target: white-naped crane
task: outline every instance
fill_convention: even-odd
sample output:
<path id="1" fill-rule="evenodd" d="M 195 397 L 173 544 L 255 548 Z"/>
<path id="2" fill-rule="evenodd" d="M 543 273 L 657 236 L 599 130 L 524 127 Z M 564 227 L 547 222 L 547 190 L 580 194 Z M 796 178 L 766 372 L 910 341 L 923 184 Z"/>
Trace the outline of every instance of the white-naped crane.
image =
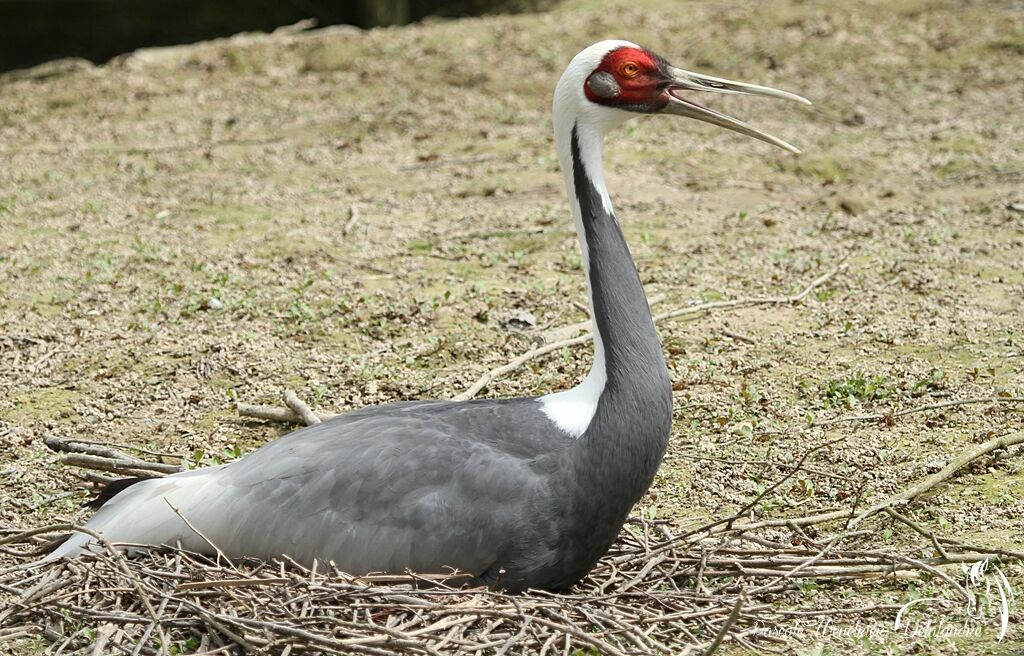
<path id="1" fill-rule="evenodd" d="M 86 525 L 112 542 L 177 546 L 211 553 L 210 540 L 227 556 L 269 559 L 286 554 L 303 563 L 334 561 L 340 569 L 357 574 L 376 572 L 465 573 L 466 581 L 516 591 L 531 587 L 564 591 L 587 574 L 616 538 L 630 510 L 651 485 L 668 443 L 672 414 L 671 388 L 666 364 L 640 279 L 616 218 L 603 178 L 602 149 L 605 133 L 635 115 L 665 113 L 702 120 L 796 152 L 789 144 L 690 99 L 691 92 L 740 93 L 809 102 L 788 92 L 683 71 L 638 45 L 623 41 L 601 41 L 575 55 L 556 86 L 553 104 L 555 139 L 587 276 L 594 341 L 594 362 L 588 375 L 573 389 L 532 398 L 402 402 L 357 410 L 275 440 L 235 462 L 130 484 L 104 504 Z M 86 533 L 76 533 L 48 557 L 73 556 L 98 547 Z"/>

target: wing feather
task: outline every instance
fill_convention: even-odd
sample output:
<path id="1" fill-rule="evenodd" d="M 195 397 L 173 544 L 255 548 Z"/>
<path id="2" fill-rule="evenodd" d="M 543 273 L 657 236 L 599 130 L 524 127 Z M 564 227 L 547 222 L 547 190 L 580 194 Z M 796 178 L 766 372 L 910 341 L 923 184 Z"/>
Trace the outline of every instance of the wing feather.
<path id="1" fill-rule="evenodd" d="M 287 554 L 301 562 L 329 560 L 349 572 L 443 572 L 452 567 L 478 576 L 494 564 L 528 517 L 538 495 L 549 494 L 550 477 L 542 476 L 534 467 L 538 454 L 551 451 L 514 409 L 477 405 L 479 412 L 466 412 L 472 405 L 434 402 L 385 406 L 352 413 L 280 438 L 235 463 L 140 483 L 119 494 L 90 521 L 113 541 L 150 543 L 180 540 L 191 549 L 208 550 L 205 544 L 174 515 L 164 499 L 170 500 L 188 520 L 228 555 L 267 558 Z M 73 553 L 74 548 L 64 544 L 54 555 Z"/>

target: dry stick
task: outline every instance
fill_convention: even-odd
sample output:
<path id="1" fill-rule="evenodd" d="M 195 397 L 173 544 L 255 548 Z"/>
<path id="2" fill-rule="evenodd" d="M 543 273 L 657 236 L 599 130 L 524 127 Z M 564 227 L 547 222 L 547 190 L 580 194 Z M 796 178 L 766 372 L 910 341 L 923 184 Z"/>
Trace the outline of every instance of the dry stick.
<path id="1" fill-rule="evenodd" d="M 219 558 L 223 558 L 226 563 L 236 572 L 241 574 L 240 570 L 227 557 L 218 546 L 203 533 L 196 528 L 179 510 L 167 497 L 163 497 L 163 499 L 171 509 L 186 525 L 192 531 L 209 545 L 217 554 Z"/>
<path id="2" fill-rule="evenodd" d="M 255 418 L 280 423 L 290 423 L 301 424 L 303 421 L 300 416 L 289 407 L 285 407 L 254 405 L 242 403 L 236 403 L 236 412 L 241 416 Z M 327 413 L 317 413 L 317 417 L 323 422 L 337 415 Z"/>
<path id="3" fill-rule="evenodd" d="M 65 440 L 54 435 L 50 434 L 45 434 L 43 440 L 45 446 L 55 452 L 74 453 L 80 453 L 117 460 L 130 460 L 134 458 L 120 451 L 108 447 L 104 445 L 98 445 L 76 440 Z"/>
<path id="4" fill-rule="evenodd" d="M 73 442 L 80 444 L 110 447 L 132 451 L 160 458 L 167 458 L 180 459 L 180 455 L 173 453 L 161 452 L 148 449 L 134 445 L 97 441 L 91 441 L 76 439 Z"/>
<path id="5" fill-rule="evenodd" d="M 117 477 L 107 476 L 91 471 L 86 471 L 79 474 L 79 473 L 72 472 L 72 476 L 80 480 L 93 483 L 99 486 L 105 486 L 118 479 Z"/>
<path id="6" fill-rule="evenodd" d="M 118 473 L 134 470 L 148 472 L 156 472 L 160 474 L 175 473 L 183 470 L 183 466 L 161 463 L 155 463 L 139 459 L 104 445 L 74 440 L 65 440 L 49 433 L 44 438 L 44 445 L 56 452 L 68 454 L 62 457 L 62 462 L 93 469 L 101 469 Z M 88 463 L 101 463 L 106 466 L 94 466 Z"/>
<path id="7" fill-rule="evenodd" d="M 729 301 L 716 301 L 685 307 L 659 314 L 654 317 L 655 322 L 676 317 L 721 309 L 731 309 L 761 305 L 797 304 L 801 302 L 815 289 L 825 284 L 839 273 L 847 268 L 844 257 L 835 267 L 811 282 L 799 293 L 788 296 L 781 296 L 737 299 Z"/>
<path id="8" fill-rule="evenodd" d="M 232 640 L 247 651 L 246 653 L 259 653 L 263 651 L 258 648 L 251 642 L 244 637 L 228 628 L 218 620 L 218 617 L 198 604 L 185 599 L 181 599 L 181 603 L 192 607 L 197 613 L 203 617 L 203 621 Z"/>
<path id="9" fill-rule="evenodd" d="M 342 229 L 342 235 L 346 237 L 360 220 L 360 213 L 357 205 L 354 204 L 349 207 L 349 217 Z"/>
<path id="10" fill-rule="evenodd" d="M 812 454 L 844 440 L 844 436 L 820 444 L 806 451 L 790 471 L 760 493 L 752 500 L 731 516 L 714 521 L 686 532 L 678 536 L 672 541 L 668 542 L 666 546 L 678 543 L 692 536 L 705 533 L 723 524 L 727 525 L 727 529 L 736 528 L 733 523 L 742 517 L 754 507 L 764 498 L 773 492 L 800 471 L 803 464 Z"/>
<path id="11" fill-rule="evenodd" d="M 287 578 L 277 577 L 275 578 L 256 578 L 234 579 L 223 579 L 180 583 L 176 586 L 175 591 L 199 590 L 214 588 L 257 586 L 288 584 L 292 581 Z"/>
<path id="12" fill-rule="evenodd" d="M 772 527 L 789 527 L 791 524 L 797 526 L 806 526 L 815 525 L 831 521 L 849 518 L 853 514 L 848 510 L 837 510 L 827 512 L 793 518 L 769 519 L 756 521 L 745 524 L 735 524 L 731 527 L 736 531 L 741 532 L 747 532 L 761 528 Z"/>
<path id="13" fill-rule="evenodd" d="M 283 395 L 283 399 L 286 405 L 297 415 L 306 426 L 311 426 L 321 423 L 321 419 L 311 410 L 309 406 L 296 395 L 294 391 L 287 389 Z"/>
<path id="14" fill-rule="evenodd" d="M 723 642 L 729 631 L 739 617 L 744 601 L 744 595 L 741 593 L 737 598 L 732 610 L 723 623 L 713 641 L 702 656 L 709 656 L 715 652 Z"/>
<path id="15" fill-rule="evenodd" d="M 571 338 L 579 331 L 588 329 L 592 326 L 592 322 L 589 318 L 576 323 L 547 330 L 540 334 L 545 343 L 551 343 Z M 653 307 L 662 302 L 668 297 L 664 294 L 656 294 L 648 299 L 649 307 Z"/>
<path id="16" fill-rule="evenodd" d="M 429 599 L 436 599 L 437 597 L 428 593 L 414 593 L 428 597 L 417 599 L 392 593 L 385 588 L 379 587 L 375 588 L 366 588 L 370 595 L 384 595 L 384 599 L 390 599 L 393 603 L 382 603 L 378 601 L 370 604 L 371 608 L 388 609 L 392 612 L 413 608 L 438 608 L 438 602 L 430 602 Z M 830 566 L 810 573 L 817 576 L 832 575 L 844 576 L 872 574 L 876 575 L 892 573 L 893 569 L 890 565 L 874 562 L 878 559 L 888 555 L 869 552 L 861 562 L 867 562 L 871 564 L 862 567 L 860 572 L 855 573 L 848 567 L 840 567 L 835 565 L 844 561 L 840 559 L 830 559 L 821 564 Z M 781 558 L 779 567 L 761 567 L 751 568 L 738 574 L 732 567 L 736 566 L 736 562 L 732 560 L 719 558 L 714 560 L 715 570 L 713 575 L 730 577 L 755 575 L 766 576 L 776 576 L 783 572 L 782 565 L 800 563 L 800 558 Z M 258 607 L 265 610 L 271 608 L 264 599 L 263 595 L 274 588 L 265 588 L 252 596 L 244 596 L 240 599 L 233 596 L 231 598 L 219 597 L 230 604 L 232 599 L 242 604 L 234 607 L 235 612 L 249 613 L 251 608 L 253 612 Z M 499 647 L 511 634 L 502 634 L 492 643 L 482 643 L 483 636 L 477 633 L 472 644 L 456 641 L 468 653 L 477 653 L 484 649 Z M 602 621 L 591 619 L 591 613 L 596 617 L 603 617 L 600 611 L 585 607 L 579 609 L 592 625 L 583 629 L 591 632 L 600 626 L 598 630 L 608 632 L 613 635 L 622 633 L 615 628 L 601 627 Z M 630 564 L 630 569 L 636 568 L 649 561 L 648 550 L 643 548 L 643 543 L 632 546 L 636 561 Z M 335 599 L 343 598 L 349 594 L 348 590 L 355 590 L 347 583 L 348 579 L 343 579 L 340 583 L 328 581 L 322 582 L 328 584 L 328 588 L 333 589 L 342 596 Z M 202 568 L 191 572 L 190 578 L 209 578 L 216 575 L 220 570 L 210 567 L 202 566 Z M 271 641 L 267 642 L 262 639 L 257 640 L 268 649 L 275 649 L 270 645 L 275 645 L 279 648 L 282 644 L 282 640 L 292 640 L 296 638 L 283 638 L 280 633 L 272 630 L 273 634 L 278 637 L 272 637 Z M 342 635 L 333 634 L 332 637 L 352 637 L 365 645 L 365 641 L 360 637 L 362 634 L 355 632 L 349 627 L 344 627 Z M 437 633 L 442 629 L 453 625 L 450 623 L 436 622 L 425 629 Z M 510 620 L 522 621 L 521 614 L 514 614 L 502 613 L 496 609 L 498 618 L 506 618 Z M 658 593 L 649 589 L 639 593 L 633 593 L 632 598 L 645 599 Z M 524 601 L 532 612 L 536 612 L 537 602 L 535 598 L 526 597 Z M 663 639 L 659 630 L 667 630 L 660 624 L 657 628 L 653 627 L 649 630 L 655 632 L 649 639 Z M 156 570 L 147 570 L 146 565 L 141 565 L 141 571 L 149 576 L 158 576 L 161 574 Z M 306 626 L 322 635 L 324 630 L 330 632 L 331 628 L 325 628 L 321 625 Z M 459 605 L 466 609 L 465 604 L 456 600 L 455 604 L 456 608 L 452 608 L 453 604 L 445 604 L 445 610 L 458 610 Z M 576 600 L 577 605 L 587 602 L 581 600 L 588 599 L 587 595 L 576 595 L 569 598 Z M 492 594 L 487 596 L 488 599 L 493 599 L 498 603 L 502 603 L 507 597 Z M 656 601 L 660 608 L 664 608 L 663 604 L 669 604 L 667 608 L 672 608 L 669 602 L 670 597 L 661 597 L 662 601 Z M 699 642 L 684 626 L 679 626 L 683 634 L 689 635 L 691 642 Z M 786 549 L 775 553 L 785 553 L 798 554 L 807 550 L 793 549 Z M 731 636 L 739 642 L 743 639 L 744 632 L 732 632 Z M 237 621 L 233 622 L 227 622 L 225 626 L 232 628 L 236 631 L 240 632 Z M 622 637 L 632 640 L 632 636 L 640 639 L 639 634 L 634 635 L 627 630 L 628 635 L 623 635 Z M 741 615 L 737 622 L 741 620 L 750 621 L 751 615 Z M 303 618 L 307 621 L 315 623 L 321 618 L 313 617 Z M 459 595 L 459 592 L 447 592 L 442 596 Z M 741 554 L 745 554 L 751 550 L 731 550 Z M 564 618 L 570 626 L 575 626 L 572 619 Z M 455 620 L 458 626 L 463 626 L 464 619 Z M 984 556 L 967 556 L 965 557 L 980 560 Z M 93 621 L 106 619 L 97 615 L 93 617 Z M 756 562 L 773 563 L 772 558 Z M 933 560 L 927 559 L 927 564 L 939 564 Z M 758 612 L 761 607 L 755 606 L 750 611 Z M 531 644 L 539 644 L 539 640 L 533 640 L 529 638 Z M 295 642 L 296 647 L 302 648 L 302 642 Z M 725 614 L 720 611 L 727 611 L 727 609 L 718 609 L 717 614 Z M 621 626 L 612 620 L 603 618 L 609 622 L 615 623 L 617 627 Z M 961 559 L 961 555 L 957 553 L 954 557 L 958 560 Z M 606 604 L 608 598 L 606 597 L 599 600 Z M 740 559 L 739 564 L 750 562 Z M 321 603 L 331 603 L 324 598 Z M 406 633 L 405 637 L 411 637 L 411 633 Z M 434 638 L 427 637 L 428 643 Z M 897 569 L 907 569 L 905 565 Z M 419 630 L 416 634 L 421 634 L 423 630 Z M 311 648 L 307 643 L 304 648 Z M 716 566 L 720 563 L 726 567 Z M 226 619 L 230 615 L 222 615 Z M 752 619 L 762 619 L 756 616 Z M 713 628 L 708 623 L 708 629 Z M 373 631 L 372 627 L 367 629 L 369 631 Z M 636 621 L 630 618 L 629 622 Z M 271 627 L 258 627 L 266 629 Z M 765 555 L 771 556 L 771 552 Z M 564 604 L 564 598 L 560 598 Z M 336 647 L 337 643 L 331 646 Z M 369 651 L 365 653 L 375 653 Z M 181 554 L 180 550 L 176 553 Z M 83 612 L 79 610 L 75 612 Z M 470 610 L 466 612 L 474 612 Z"/>
<path id="17" fill-rule="evenodd" d="M 945 549 L 941 544 L 934 533 L 928 530 L 916 522 L 898 512 L 890 507 L 886 507 L 885 512 L 893 518 L 911 528 L 921 535 L 931 540 L 932 543 L 941 557 L 948 558 L 948 554 Z"/>
<path id="18" fill-rule="evenodd" d="M 855 615 L 871 613 L 881 610 L 899 610 L 903 606 L 900 604 L 871 604 L 873 605 L 850 608 L 820 609 L 816 610 L 796 609 L 776 609 L 775 612 L 783 616 L 806 617 L 811 617 L 837 615 Z"/>
<path id="19" fill-rule="evenodd" d="M 21 593 L 17 599 L 11 601 L 6 609 L 0 611 L 0 623 L 5 622 L 7 618 L 17 613 L 32 607 L 25 605 L 33 602 L 40 597 L 44 597 L 56 590 L 63 588 L 65 584 L 63 579 L 57 576 L 58 572 L 52 571 L 40 581 Z"/>
<path id="20" fill-rule="evenodd" d="M 738 333 L 723 329 L 722 334 L 734 340 L 746 343 L 752 345 L 756 345 L 756 341 L 752 338 L 746 335 Z"/>
<path id="21" fill-rule="evenodd" d="M 170 474 L 177 473 L 184 470 L 182 466 L 148 462 L 134 459 L 121 460 L 78 453 L 70 453 L 60 458 L 62 464 L 90 469 L 106 471 L 123 475 L 141 478 L 151 478 L 160 477 Z"/>
<path id="22" fill-rule="evenodd" d="M 795 576 L 800 570 L 809 568 L 817 562 L 824 559 L 842 540 L 856 536 L 858 532 L 850 529 L 849 522 L 843 528 L 842 532 L 832 538 L 824 547 L 820 549 L 819 553 L 782 576 L 758 588 L 757 591 L 767 591 L 784 580 Z M 864 491 L 864 485 L 861 485 L 858 490 L 856 496 L 850 509 L 851 513 L 855 512 L 861 501 Z M 795 530 L 804 533 L 796 526 L 794 526 Z"/>
<path id="23" fill-rule="evenodd" d="M 590 615 L 598 617 L 618 627 L 618 634 L 624 636 L 630 640 L 645 652 L 656 650 L 662 653 L 673 654 L 670 649 L 653 638 L 639 627 L 631 623 L 637 620 L 637 616 L 617 617 L 613 614 L 595 609 L 588 613 L 584 608 L 578 610 L 593 624 L 598 624 Z"/>
<path id="24" fill-rule="evenodd" d="M 782 575 L 763 585 L 755 589 L 755 592 L 759 592 L 766 591 L 785 580 L 794 577 L 802 570 L 810 570 L 819 561 L 825 559 L 826 555 L 842 540 L 850 536 L 850 531 L 845 531 L 833 537 L 818 554 L 796 566 L 795 568 L 786 572 Z"/>
<path id="25" fill-rule="evenodd" d="M 916 565 L 905 563 L 891 563 L 885 564 L 850 565 L 836 566 L 818 566 L 804 569 L 786 578 L 879 578 L 889 576 L 897 578 L 897 574 L 911 570 L 923 569 Z M 760 578 L 773 577 L 778 578 L 788 573 L 788 571 L 770 567 L 744 567 L 735 565 L 727 569 L 706 570 L 705 576 L 709 578 Z M 945 565 L 960 563 L 973 563 L 986 560 L 990 555 L 979 554 L 975 556 L 954 559 L 948 563 L 939 563 Z M 781 586 L 773 588 L 755 589 L 759 593 L 769 593 L 785 589 Z"/>
<path id="26" fill-rule="evenodd" d="M 623 652 L 610 643 L 601 639 L 594 635 L 586 633 L 577 628 L 562 615 L 547 608 L 541 607 L 538 609 L 540 613 L 550 618 L 554 618 L 564 623 L 560 625 L 555 622 L 550 622 L 537 617 L 534 620 L 539 623 L 545 623 L 555 630 L 560 630 L 591 646 L 595 647 L 605 654 L 610 654 L 613 656 L 626 656 Z"/>
<path id="27" fill-rule="evenodd" d="M 3 545 L 25 541 L 29 538 L 49 533 L 64 532 L 73 530 L 75 524 L 65 523 L 58 523 L 24 531 L 1 538 L 0 539 L 0 545 Z"/>
<path id="28" fill-rule="evenodd" d="M 526 352 L 506 364 L 491 370 L 483 375 L 465 391 L 453 397 L 454 401 L 463 401 L 470 400 L 490 383 L 499 378 L 517 369 L 528 361 L 561 349 L 583 344 L 591 341 L 592 337 L 589 332 L 575 338 L 555 342 Z"/>
<path id="29" fill-rule="evenodd" d="M 261 629 L 303 639 L 309 643 L 337 649 L 342 645 L 348 649 L 373 654 L 390 654 L 390 651 L 385 651 L 365 645 L 345 644 L 327 637 L 293 626 L 279 623 L 262 621 L 243 617 L 234 617 L 216 614 L 215 619 L 225 622 L 231 621 L 243 626 Z M 398 647 L 408 647 L 411 645 L 403 644 L 403 638 L 395 638 L 390 636 L 380 638 L 380 640 Z M 437 656 L 441 656 L 429 647 L 423 646 L 421 649 Z"/>
<path id="30" fill-rule="evenodd" d="M 1018 560 L 1024 561 L 1024 552 L 996 547 L 976 547 L 965 544 L 955 539 L 943 537 L 937 537 L 938 541 L 955 546 L 966 551 L 976 552 L 986 555 L 995 555 Z"/>
<path id="31" fill-rule="evenodd" d="M 495 159 L 497 155 L 489 154 L 474 155 L 443 160 L 433 160 L 402 166 L 397 169 L 400 171 L 406 171 L 438 168 L 483 162 Z"/>
<path id="32" fill-rule="evenodd" d="M 896 494 L 881 502 L 870 507 L 851 520 L 849 527 L 853 528 L 866 518 L 889 507 L 912 499 L 933 488 L 940 483 L 948 479 L 959 470 L 974 460 L 998 449 L 1024 443 L 1024 431 L 1019 431 L 994 438 L 953 460 L 943 469 L 900 493 Z"/>
<path id="33" fill-rule="evenodd" d="M 6 641 L 21 637 L 24 637 L 22 633 L 26 631 L 26 627 L 15 626 L 17 627 L 0 627 L 0 640 Z"/>
<path id="34" fill-rule="evenodd" d="M 61 656 L 69 645 L 80 640 L 85 642 L 80 646 L 83 650 L 89 641 L 86 628 L 82 627 L 69 636 L 67 636 L 54 653 L 57 656 Z"/>
<path id="35" fill-rule="evenodd" d="M 669 311 L 653 316 L 654 322 L 721 309 L 732 309 L 760 305 L 783 304 L 794 304 L 802 302 L 810 292 L 826 283 L 847 266 L 841 261 L 837 266 L 813 281 L 797 294 L 789 296 L 751 298 L 710 302 Z M 588 332 L 577 337 L 550 343 L 523 353 L 506 364 L 488 371 L 466 390 L 452 400 L 469 400 L 494 380 L 515 370 L 527 362 L 560 349 L 587 343 L 592 339 L 592 334 Z"/>
<path id="36" fill-rule="evenodd" d="M 9 628 L 0 628 L 0 640 L 7 641 L 25 637 L 32 637 L 39 631 L 28 627 L 13 627 Z"/>
<path id="37" fill-rule="evenodd" d="M 652 557 L 636 575 L 629 581 L 616 588 L 619 593 L 624 592 L 643 581 L 654 568 L 659 565 L 667 559 L 667 555 L 663 553 L 657 556 Z"/>
<path id="38" fill-rule="evenodd" d="M 139 656 L 144 646 L 152 632 L 154 625 L 150 624 L 145 630 L 141 638 L 139 639 L 135 649 L 130 656 Z M 180 552 L 175 555 L 175 574 L 181 574 L 182 562 L 181 553 Z M 164 596 L 158 609 L 158 613 L 162 615 L 171 597 Z"/>
<path id="39" fill-rule="evenodd" d="M 70 530 L 87 534 L 99 543 L 109 554 L 129 580 L 146 610 L 155 624 L 160 640 L 159 654 L 167 654 L 169 642 L 159 615 L 153 607 L 148 597 L 145 593 L 143 583 L 136 573 L 132 571 L 126 561 L 124 554 L 117 550 L 109 540 L 102 534 L 80 525 L 71 525 Z"/>
<path id="40" fill-rule="evenodd" d="M 996 450 L 1024 443 L 1024 430 L 991 439 L 972 450 L 954 459 L 941 470 L 918 483 L 870 507 L 859 515 L 849 510 L 841 510 L 787 519 L 770 519 L 732 526 L 736 531 L 743 532 L 768 527 L 785 527 L 791 522 L 798 526 L 807 526 L 842 519 L 851 518 L 850 527 L 854 527 L 868 517 L 884 510 L 888 507 L 907 502 L 928 491 L 952 476 L 959 470 L 973 461 Z"/>
<path id="41" fill-rule="evenodd" d="M 494 656 L 504 656 L 513 645 L 520 642 L 525 635 L 530 625 L 531 619 L 529 616 L 525 615 L 518 601 L 513 599 L 512 602 L 520 618 L 521 622 L 519 631 L 508 639 L 499 649 Z"/>
<path id="42" fill-rule="evenodd" d="M 987 397 L 975 397 L 961 400 L 949 401 L 913 407 L 890 413 L 879 413 L 868 415 L 857 415 L 824 420 L 813 422 L 809 427 L 817 427 L 835 424 L 862 421 L 874 421 L 890 419 L 927 411 L 981 403 L 1024 403 L 1024 398 L 1018 397 L 985 396 Z"/>
<path id="43" fill-rule="evenodd" d="M 916 559 L 896 554 L 886 554 L 886 558 L 892 559 L 894 572 L 897 566 L 895 562 L 900 562 L 915 568 L 923 570 L 943 580 L 960 593 L 969 602 L 974 602 L 974 595 L 945 573 L 935 567 L 934 564 L 942 565 L 958 562 L 964 562 L 961 555 L 941 557 L 937 559 Z M 851 555 L 871 554 L 875 552 L 864 552 L 850 551 Z M 967 556 L 968 561 L 971 556 Z"/>

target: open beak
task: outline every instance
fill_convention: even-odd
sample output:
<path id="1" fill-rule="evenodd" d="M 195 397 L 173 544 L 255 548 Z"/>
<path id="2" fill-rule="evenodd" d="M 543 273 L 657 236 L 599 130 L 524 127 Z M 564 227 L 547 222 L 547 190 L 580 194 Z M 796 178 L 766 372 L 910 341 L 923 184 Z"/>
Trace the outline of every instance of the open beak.
<path id="1" fill-rule="evenodd" d="M 667 91 L 669 103 L 662 111 L 703 121 L 741 133 L 780 147 L 796 154 L 801 153 L 798 149 L 783 140 L 756 129 L 746 123 L 728 115 L 708 108 L 682 97 L 680 91 L 707 91 L 721 93 L 765 96 L 795 101 L 809 105 L 813 104 L 803 97 L 787 92 L 763 86 L 748 84 L 691 72 L 670 66 L 671 81 Z"/>

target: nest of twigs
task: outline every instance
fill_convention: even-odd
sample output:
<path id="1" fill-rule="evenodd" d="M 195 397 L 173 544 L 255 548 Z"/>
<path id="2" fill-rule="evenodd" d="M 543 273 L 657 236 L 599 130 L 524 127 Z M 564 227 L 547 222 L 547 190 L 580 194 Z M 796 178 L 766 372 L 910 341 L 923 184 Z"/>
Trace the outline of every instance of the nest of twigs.
<path id="1" fill-rule="evenodd" d="M 525 648 L 552 653 L 591 647 L 605 654 L 679 653 L 698 645 L 708 646 L 722 633 L 744 642 L 757 639 L 748 634 L 758 621 L 774 616 L 767 608 L 750 606 L 733 614 L 741 590 L 731 583 L 697 590 L 689 580 L 701 564 L 678 553 L 663 525 L 636 521 L 623 533 L 622 540 L 574 595 L 536 593 L 509 595 L 491 590 L 450 588 L 443 580 L 416 576 L 354 577 L 333 569 L 315 572 L 289 561 L 233 564 L 176 549 L 146 549 L 130 558 L 108 553 L 25 571 L 8 571 L 0 581 L 2 588 L 18 597 L 2 617 L 3 637 L 41 635 L 67 649 L 91 646 L 102 631 L 109 646 L 122 645 L 125 653 L 158 653 L 160 644 L 176 644 L 203 652 L 220 648 L 227 652 L 426 653 L 519 653 Z"/>
<path id="2" fill-rule="evenodd" d="M 945 586 L 948 607 L 961 606 L 973 593 L 941 568 L 946 565 L 1020 556 L 1009 552 L 990 553 L 930 534 L 934 557 L 915 558 L 869 547 L 878 526 L 852 530 L 848 521 L 838 533 L 812 541 L 796 522 L 785 530 L 767 523 L 740 524 L 735 517 L 675 535 L 666 524 L 632 519 L 617 544 L 573 594 L 529 593 L 515 596 L 488 589 L 450 587 L 443 579 L 415 575 L 354 577 L 330 567 L 312 571 L 290 561 L 233 563 L 176 549 L 141 549 L 130 558 L 113 549 L 72 561 L 16 565 L 0 572 L 0 589 L 12 598 L 0 615 L 0 641 L 42 636 L 55 652 L 161 654 L 172 653 L 500 654 L 513 653 L 572 654 L 579 650 L 610 655 L 711 653 L 726 641 L 761 651 L 788 651 L 781 627 L 797 618 L 872 616 L 890 621 L 898 606 L 882 604 L 821 608 L 794 608 L 800 579 L 928 577 Z M 43 541 L 39 530 L 6 537 L 0 542 Z M 872 522 L 909 520 L 895 510 L 876 513 Z"/>

